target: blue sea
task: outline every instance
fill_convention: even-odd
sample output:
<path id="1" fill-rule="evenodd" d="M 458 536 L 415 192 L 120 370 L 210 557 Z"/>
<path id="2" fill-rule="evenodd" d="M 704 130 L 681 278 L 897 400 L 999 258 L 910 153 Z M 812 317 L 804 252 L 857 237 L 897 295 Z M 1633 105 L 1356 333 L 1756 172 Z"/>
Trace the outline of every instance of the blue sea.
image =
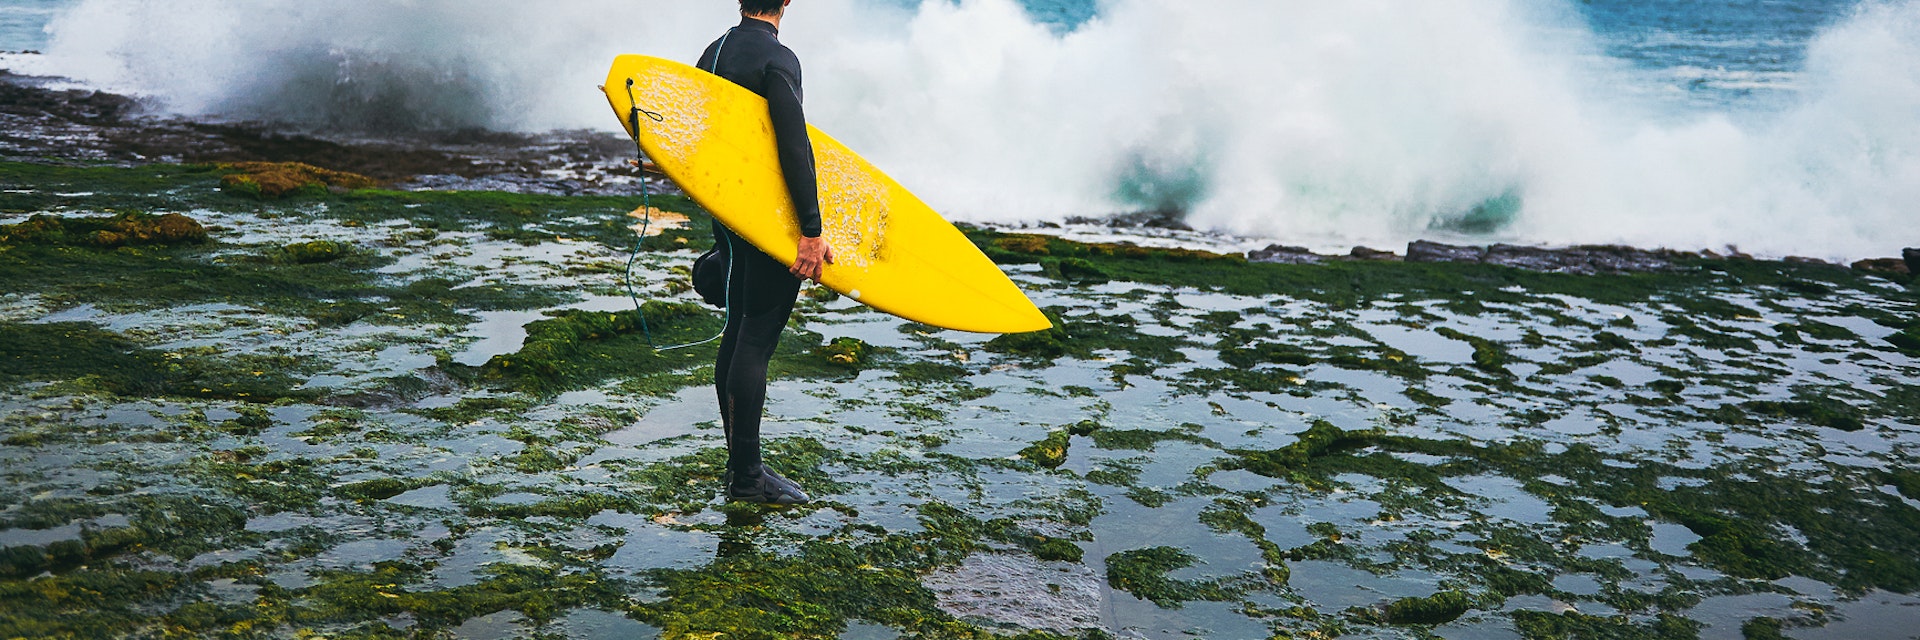
<path id="1" fill-rule="evenodd" d="M 1898 254 L 1920 194 L 1920 0 L 1218 0 L 814 0 L 792 8 L 781 35 L 807 65 L 808 116 L 954 219 L 1029 225 L 1142 211 L 1178 214 L 1195 229 L 1251 245 L 1274 241 L 1342 251 L 1354 245 L 1392 246 L 1420 237 L 1542 244 L 1611 243 L 1844 259 Z M 301 128 L 377 135 L 369 123 L 528 131 L 617 128 L 593 87 L 619 52 L 689 59 L 731 22 L 731 3 L 670 0 L 586 0 L 540 5 L 506 0 L 322 3 L 287 0 L 0 0 L 0 51 L 44 50 L 43 56 L 0 55 L 0 65 L 135 95 L 182 115 L 274 121 Z"/>
<path id="2" fill-rule="evenodd" d="M 47 41 L 46 25 L 57 12 L 73 4 L 73 0 L 0 0 L 0 51 L 38 51 L 45 48 Z"/>

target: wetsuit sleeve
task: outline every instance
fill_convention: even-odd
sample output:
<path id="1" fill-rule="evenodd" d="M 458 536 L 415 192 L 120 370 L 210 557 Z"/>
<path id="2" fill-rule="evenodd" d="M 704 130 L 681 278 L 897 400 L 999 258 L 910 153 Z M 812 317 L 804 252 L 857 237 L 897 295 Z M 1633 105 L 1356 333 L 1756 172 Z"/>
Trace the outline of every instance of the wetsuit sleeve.
<path id="1" fill-rule="evenodd" d="M 814 160 L 801 102 L 801 95 L 797 80 L 788 73 L 776 67 L 766 70 L 766 91 L 781 169 L 794 204 L 802 235 L 806 237 L 818 237 L 822 232 Z"/>

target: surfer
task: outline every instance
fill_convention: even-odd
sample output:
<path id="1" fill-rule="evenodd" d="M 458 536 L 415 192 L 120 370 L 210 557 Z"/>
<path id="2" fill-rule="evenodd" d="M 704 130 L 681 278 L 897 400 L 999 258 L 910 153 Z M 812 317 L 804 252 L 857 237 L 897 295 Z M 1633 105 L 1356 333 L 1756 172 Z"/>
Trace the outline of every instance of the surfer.
<path id="1" fill-rule="evenodd" d="M 799 505 L 811 499 L 798 485 L 762 464 L 760 425 L 766 392 L 767 368 L 782 331 L 787 324 L 803 280 L 818 278 L 825 264 L 833 263 L 833 253 L 822 237 L 814 161 L 802 109 L 801 70 L 796 55 L 777 40 L 779 23 L 790 0 L 740 0 L 741 22 L 706 48 L 696 65 L 766 98 L 774 130 L 779 161 L 801 230 L 796 261 L 789 269 L 715 221 L 715 244 L 728 263 L 727 320 L 716 362 L 715 383 L 728 450 L 727 488 L 730 501 Z"/>

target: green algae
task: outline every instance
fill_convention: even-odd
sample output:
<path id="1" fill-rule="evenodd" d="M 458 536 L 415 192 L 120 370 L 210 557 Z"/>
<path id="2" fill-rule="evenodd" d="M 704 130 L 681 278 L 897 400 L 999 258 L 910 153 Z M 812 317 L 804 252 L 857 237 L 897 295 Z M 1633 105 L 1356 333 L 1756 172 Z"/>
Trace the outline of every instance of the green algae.
<path id="1" fill-rule="evenodd" d="M 662 630 L 666 638 L 721 637 L 755 639 L 838 637 L 849 620 L 862 620 L 919 631 L 934 637 L 969 637 L 964 625 L 938 614 L 932 594 L 909 567 L 874 565 L 868 556 L 901 553 L 897 543 L 881 542 L 858 546 L 817 541 L 806 543 L 792 557 L 748 552 L 727 556 L 702 569 L 690 571 L 656 570 L 651 577 L 661 590 L 662 600 L 634 606 L 637 616 Z"/>
<path id="2" fill-rule="evenodd" d="M 479 381 L 508 389 L 544 395 L 591 386 L 617 378 L 641 383 L 640 391 L 661 394 L 710 379 L 710 374 L 701 375 L 697 368 L 712 364 L 715 346 L 705 345 L 687 349 L 659 350 L 654 347 L 690 343 L 714 336 L 723 328 L 724 318 L 697 304 L 655 301 L 643 304 L 644 317 L 637 311 L 601 312 L 564 310 L 549 313 L 550 318 L 526 324 L 527 336 L 519 352 L 497 355 L 472 371 Z M 887 352 L 852 338 L 841 338 L 823 346 L 818 333 L 789 330 L 782 338 L 769 369 L 770 376 L 791 378 L 844 377 L 876 362 Z"/>
<path id="3" fill-rule="evenodd" d="M 153 164 L 127 168 L 106 166 L 68 166 L 15 162 L 0 162 L 0 185 L 9 188 L 0 192 L 0 212 L 41 212 L 67 209 L 96 211 L 122 207 L 134 209 L 186 208 L 199 201 L 225 201 L 231 198 L 217 192 L 221 174 L 212 165 L 181 165 Z"/>
<path id="4" fill-rule="evenodd" d="M 1031 548 L 1033 553 L 1038 559 L 1050 561 L 1079 562 L 1083 559 L 1084 551 L 1081 547 L 1068 540 L 1053 538 L 1043 538 Z"/>
<path id="5" fill-rule="evenodd" d="M 1742 637 L 1746 640 L 1788 640 L 1788 637 L 1782 631 L 1784 624 L 1782 620 L 1769 617 L 1761 617 L 1748 620 L 1742 624 L 1741 629 Z"/>
<path id="6" fill-rule="evenodd" d="M 1752 414 L 1766 417 L 1799 419 L 1815 425 L 1846 431 L 1859 431 L 1865 426 L 1857 411 L 1845 404 L 1831 399 L 1822 399 L 1810 401 L 1750 401 L 1739 405 Z"/>
<path id="7" fill-rule="evenodd" d="M 1106 560 L 1108 583 L 1113 587 L 1165 608 L 1178 609 L 1188 602 L 1199 600 L 1225 601 L 1235 598 L 1233 591 L 1215 582 L 1182 580 L 1168 577 L 1167 573 L 1195 565 L 1200 559 L 1183 550 L 1173 547 L 1159 546 L 1120 552 L 1109 556 Z"/>
<path id="8" fill-rule="evenodd" d="M 219 451 L 195 461 L 193 466 L 196 481 L 220 490 L 246 503 L 255 505 L 266 513 L 309 510 L 319 506 L 321 498 L 326 494 L 331 478 L 320 468 L 321 462 L 308 458 L 286 457 L 271 457 L 265 448 L 250 447 L 229 451 Z"/>
<path id="9" fill-rule="evenodd" d="M 568 298 L 557 291 L 537 287 L 461 286 L 450 280 L 430 278 L 409 282 L 394 282 L 376 271 L 393 261 L 370 252 L 337 250 L 329 260 L 303 262 L 283 247 L 274 247 L 262 254 L 225 255 L 221 242 L 196 245 L 129 247 L 110 251 L 81 247 L 38 245 L 0 246 L 0 293 L 36 293 L 62 304 L 92 304 L 111 309 L 143 309 L 195 303 L 230 303 L 279 314 L 289 313 L 307 317 L 326 325 L 341 325 L 363 320 L 376 323 L 446 322 L 465 319 L 462 310 L 492 310 L 538 308 Z"/>
<path id="10" fill-rule="evenodd" d="M 1197 425 L 1182 425 L 1179 430 L 1161 430 L 1139 429 L 1125 430 L 1106 428 L 1090 430 L 1089 434 L 1095 446 L 1110 450 L 1125 450 L 1152 451 L 1158 442 L 1173 441 L 1190 442 L 1207 446 L 1217 446 L 1213 442 L 1195 434 Z"/>
<path id="11" fill-rule="evenodd" d="M 1488 372 L 1504 376 L 1512 376 L 1507 367 L 1511 357 L 1507 350 L 1498 343 L 1487 339 L 1469 335 L 1449 327 L 1440 327 L 1434 331 L 1444 337 L 1465 342 L 1473 347 L 1472 361 L 1475 367 Z"/>
<path id="12" fill-rule="evenodd" d="M 1756 469 L 1744 471 L 1723 468 L 1693 469 L 1644 460 L 1621 464 L 1581 444 L 1550 454 L 1540 443 L 1523 442 L 1482 447 L 1463 442 L 1426 441 L 1395 436 L 1373 436 L 1368 444 L 1326 427 L 1310 441 L 1327 444 L 1314 456 L 1306 438 L 1290 453 L 1243 451 L 1237 464 L 1265 474 L 1285 473 L 1309 486 L 1329 486 L 1332 478 L 1345 472 L 1409 482 L 1435 495 L 1453 492 L 1442 479 L 1491 471 L 1513 478 L 1534 478 L 1551 474 L 1567 478 L 1573 486 L 1529 484 L 1526 489 L 1565 509 L 1569 495 L 1591 496 L 1613 505 L 1638 507 L 1658 518 L 1683 525 L 1701 538 L 1687 547 L 1702 562 L 1735 577 L 1770 580 L 1792 575 L 1812 577 L 1851 590 L 1875 588 L 1906 592 L 1920 587 L 1920 541 L 1904 533 L 1920 525 L 1920 513 L 1884 494 L 1860 494 L 1843 479 L 1812 480 Z M 1449 456 L 1453 460 L 1433 466 L 1410 464 L 1386 454 L 1387 450 Z M 1698 485 L 1662 488 L 1662 478 L 1693 478 Z M 1807 541 L 1795 544 L 1781 529 L 1790 528 Z M 1543 550 L 1532 552 L 1542 560 L 1553 555 Z"/>
<path id="13" fill-rule="evenodd" d="M 1920 354 L 1920 323 L 1916 323 L 1886 337 L 1886 341 L 1903 351 L 1913 354 Z"/>
<path id="14" fill-rule="evenodd" d="M 1066 460 L 1070 444 L 1070 433 L 1064 430 L 1050 432 L 1047 438 L 1034 443 L 1018 452 L 1018 455 L 1042 467 L 1051 469 L 1059 467 Z"/>
<path id="15" fill-rule="evenodd" d="M 829 364 L 855 369 L 867 364 L 876 356 L 875 349 L 863 341 L 856 338 L 842 337 L 813 349 L 813 354 Z"/>
<path id="16" fill-rule="evenodd" d="M 164 571 L 121 569 L 100 569 L 75 572 L 32 581 L 0 580 L 0 602 L 5 602 L 4 616 L 0 616 L 0 637 L 64 639 L 117 637 L 147 625 L 150 618 L 149 609 L 180 596 L 189 581 L 186 575 Z"/>
<path id="17" fill-rule="evenodd" d="M 1443 591 L 1429 596 L 1401 598 L 1388 604 L 1378 613 L 1384 621 L 1393 624 L 1440 624 L 1453 621 L 1474 607 L 1476 599 L 1469 594 L 1458 591 Z"/>
<path id="18" fill-rule="evenodd" d="M 1517 611 L 1512 614 L 1517 630 L 1528 640 L 1604 638 L 1626 640 L 1694 640 L 1703 624 L 1679 616 L 1663 613 L 1645 623 L 1636 622 L 1625 616 L 1608 616 L 1590 615 L 1572 611 L 1558 614 L 1534 611 Z"/>
<path id="19" fill-rule="evenodd" d="M 715 561 L 699 569 L 658 569 L 647 572 L 662 598 L 633 606 L 634 616 L 662 629 L 665 637 L 811 638 L 838 637 L 849 621 L 860 620 L 896 628 L 922 638 L 980 638 L 997 637 L 940 611 L 932 592 L 919 581 L 920 573 L 959 562 L 972 552 L 984 548 L 983 540 L 1023 540 L 1030 551 L 1072 561 L 1069 542 L 1025 534 L 1009 519 L 983 521 L 949 505 L 931 501 L 917 509 L 922 531 L 910 534 L 863 531 L 861 536 L 829 535 L 803 541 L 787 553 L 770 553 L 749 542 L 722 546 Z M 731 527 L 729 535 L 749 534 L 760 521 L 751 518 Z M 1061 636 L 1029 632 L 1015 637 L 1056 638 Z"/>
<path id="20" fill-rule="evenodd" d="M 393 477 L 385 477 L 342 484 L 331 487 L 330 491 L 334 496 L 364 503 L 369 503 L 384 500 L 412 490 L 450 482 L 449 478 L 437 474 L 432 476 L 399 478 Z"/>
<path id="21" fill-rule="evenodd" d="M 679 344 L 709 337 L 721 329 L 722 318 L 695 304 L 651 301 L 644 305 L 645 319 L 636 311 L 608 312 L 560 311 L 548 319 L 527 324 L 527 338 L 518 352 L 495 356 L 479 367 L 479 379 L 511 388 L 545 394 L 591 385 L 616 376 L 636 376 L 685 369 L 712 359 L 711 352 L 703 349 L 656 351 L 648 345 L 649 336 L 663 344 Z"/>
<path id="22" fill-rule="evenodd" d="M 426 629 L 446 629 L 474 617 L 505 611 L 516 611 L 537 623 L 547 622 L 573 609 L 588 607 L 623 610 L 626 600 L 615 583 L 596 574 L 562 566 L 490 565 L 483 570 L 487 577 L 474 584 L 439 590 L 409 588 L 423 578 L 421 567 L 399 562 L 382 562 L 369 572 L 330 572 L 319 575 L 319 584 L 286 593 L 276 607 L 284 607 L 284 623 L 292 625 L 360 621 L 372 616 L 410 614 Z"/>
<path id="23" fill-rule="evenodd" d="M 1077 284 L 1096 284 L 1108 282 L 1112 279 L 1110 275 L 1092 262 L 1082 258 L 1070 257 L 1062 259 L 1043 258 L 1040 262 L 1043 273 L 1050 277 Z"/>
<path id="24" fill-rule="evenodd" d="M 289 357 L 246 355 L 224 357 L 202 351 L 164 352 L 139 346 L 125 336 L 88 323 L 69 322 L 26 324 L 0 322 L 0 384 L 31 382 L 76 381 L 91 389 L 122 396 L 173 396 L 234 399 L 263 402 L 277 399 L 312 397 L 312 392 L 294 390 L 300 383 L 296 375 L 311 368 Z"/>
<path id="25" fill-rule="evenodd" d="M 283 246 L 281 252 L 285 260 L 294 264 L 313 264 L 333 261 L 342 257 L 352 249 L 348 246 L 334 241 L 317 240 L 294 243 Z"/>
<path id="26" fill-rule="evenodd" d="M 1237 459 L 1227 461 L 1223 468 L 1239 468 L 1270 477 L 1306 480 L 1300 473 L 1313 459 L 1374 444 L 1383 436 L 1378 430 L 1349 431 L 1343 430 L 1324 420 L 1317 420 L 1290 445 L 1275 450 L 1236 450 Z"/>

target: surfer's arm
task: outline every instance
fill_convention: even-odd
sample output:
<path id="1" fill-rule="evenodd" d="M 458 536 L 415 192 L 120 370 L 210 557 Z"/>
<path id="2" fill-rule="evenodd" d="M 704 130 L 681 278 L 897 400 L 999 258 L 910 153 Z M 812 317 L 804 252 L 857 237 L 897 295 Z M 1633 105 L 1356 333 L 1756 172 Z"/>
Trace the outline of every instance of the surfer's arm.
<path id="1" fill-rule="evenodd" d="M 821 235 L 821 216 L 819 208 L 814 159 L 801 102 L 801 98 L 797 80 L 775 66 L 766 71 L 766 95 L 775 136 L 778 157 L 787 187 L 791 195 L 802 236 L 812 238 Z"/>

